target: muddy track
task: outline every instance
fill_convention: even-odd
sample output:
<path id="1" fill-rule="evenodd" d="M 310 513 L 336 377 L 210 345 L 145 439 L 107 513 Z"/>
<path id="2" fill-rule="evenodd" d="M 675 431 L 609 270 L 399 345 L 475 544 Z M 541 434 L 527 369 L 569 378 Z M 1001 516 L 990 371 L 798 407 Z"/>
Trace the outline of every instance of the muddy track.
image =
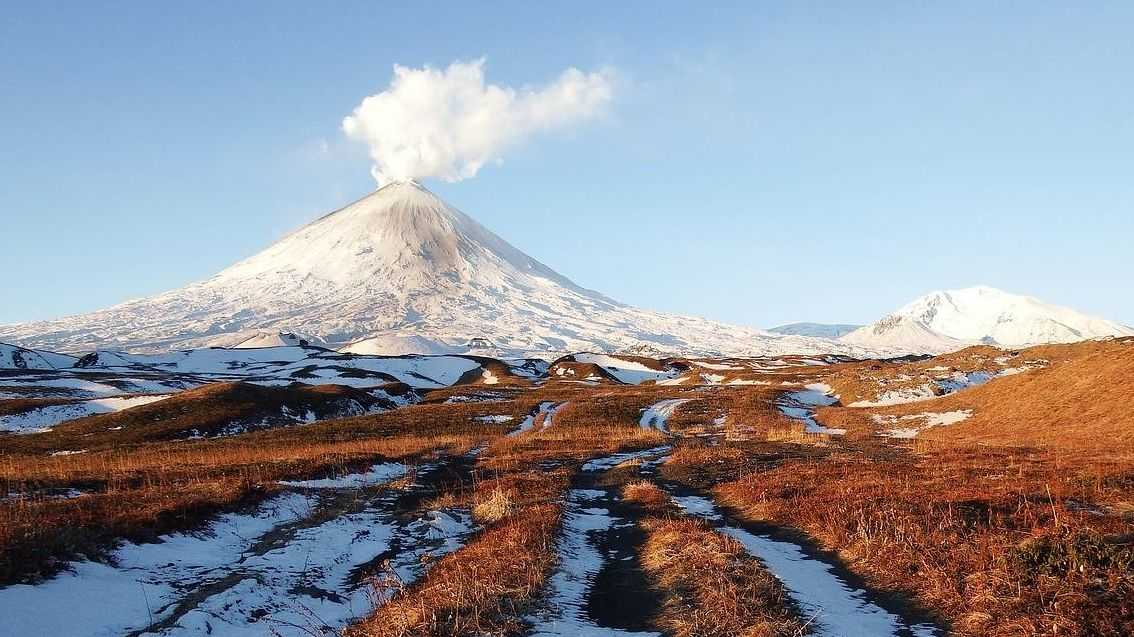
<path id="1" fill-rule="evenodd" d="M 650 631 L 654 619 L 660 611 L 661 593 L 655 589 L 640 563 L 639 554 L 646 537 L 639 525 L 642 514 L 640 508 L 624 502 L 614 487 L 598 487 L 594 476 L 582 473 L 573 488 L 605 490 L 605 497 L 593 501 L 594 505 L 606 506 L 614 522 L 608 530 L 595 536 L 595 546 L 605 558 L 604 564 L 595 577 L 585 608 L 588 615 L 597 625 L 631 631 Z"/>
<path id="2" fill-rule="evenodd" d="M 558 542 L 560 565 L 551 578 L 540 609 L 527 619 L 534 625 L 530 635 L 542 637 L 599 634 L 623 637 L 657 635 L 652 629 L 654 620 L 660 611 L 661 596 L 639 563 L 639 551 L 646 537 L 637 522 L 643 517 L 640 509 L 621 500 L 618 486 L 610 486 L 603 480 L 607 471 L 623 461 L 635 458 L 652 458 L 669 451 L 665 448 L 629 454 L 617 454 L 585 463 L 573 479 L 567 500 L 564 527 Z"/>

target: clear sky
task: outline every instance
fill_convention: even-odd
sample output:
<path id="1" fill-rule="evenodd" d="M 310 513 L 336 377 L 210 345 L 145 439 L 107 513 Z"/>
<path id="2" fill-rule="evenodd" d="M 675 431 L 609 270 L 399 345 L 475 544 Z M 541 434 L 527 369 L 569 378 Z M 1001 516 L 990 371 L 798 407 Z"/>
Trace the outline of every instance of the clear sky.
<path id="1" fill-rule="evenodd" d="M 548 83 L 568 67 L 616 72 L 616 93 L 604 118 L 531 140 L 467 181 L 426 185 L 519 247 L 583 285 L 634 305 L 765 327 L 788 321 L 866 322 L 931 289 L 987 284 L 1134 324 L 1134 2 L 740 3 L 733 9 L 662 3 L 321 3 L 276 1 L 261 3 L 21 3 L 8 7 L 0 24 L 0 275 L 0 323 L 38 319 L 91 310 L 197 281 L 266 246 L 291 229 L 374 188 L 365 148 L 345 138 L 339 125 L 362 98 L 388 87 L 394 63 L 417 67 L 485 57 L 488 82 L 512 86 Z"/>

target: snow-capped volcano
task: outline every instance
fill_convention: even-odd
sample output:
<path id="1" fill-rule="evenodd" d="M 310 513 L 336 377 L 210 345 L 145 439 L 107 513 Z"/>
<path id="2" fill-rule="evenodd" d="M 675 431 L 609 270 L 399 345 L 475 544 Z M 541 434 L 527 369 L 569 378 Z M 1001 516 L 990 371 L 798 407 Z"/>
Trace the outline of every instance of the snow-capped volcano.
<path id="1" fill-rule="evenodd" d="M 1133 329 L 1111 321 L 1086 315 L 1071 309 L 1044 303 L 1032 297 L 1011 294 L 985 285 L 970 288 L 934 292 L 915 300 L 873 324 L 865 326 L 840 338 L 843 342 L 872 347 L 893 348 L 922 353 L 937 353 L 956 350 L 978 342 L 1012 348 L 1045 343 L 1065 343 L 1104 337 L 1134 335 Z"/>
<path id="2" fill-rule="evenodd" d="M 149 351 L 246 344 L 275 339 L 276 333 L 301 334 L 312 343 L 351 351 L 382 354 L 468 352 L 511 355 L 592 350 L 741 355 L 808 353 L 870 354 L 865 348 L 819 339 L 781 335 L 689 317 L 668 315 L 629 307 L 578 285 L 503 240 L 414 181 L 394 182 L 346 207 L 315 220 L 262 251 L 207 280 L 149 298 L 127 302 L 102 311 L 50 321 L 0 326 L 0 338 L 25 345 L 71 351 L 105 348 Z"/>

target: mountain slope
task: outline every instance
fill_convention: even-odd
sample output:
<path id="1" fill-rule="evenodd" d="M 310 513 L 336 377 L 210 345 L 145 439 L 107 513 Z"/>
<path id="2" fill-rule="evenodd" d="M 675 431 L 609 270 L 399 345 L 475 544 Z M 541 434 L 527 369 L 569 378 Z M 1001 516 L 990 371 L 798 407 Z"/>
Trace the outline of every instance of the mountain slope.
<path id="1" fill-rule="evenodd" d="M 850 324 L 833 324 L 806 322 L 796 322 L 767 329 L 770 332 L 779 334 L 804 336 L 835 339 L 849 333 L 863 326 Z"/>
<path id="2" fill-rule="evenodd" d="M 871 347 L 892 348 L 921 353 L 938 353 L 956 350 L 972 344 L 983 343 L 1013 348 L 1045 343 L 1066 343 L 1105 337 L 1134 335 L 1134 330 L 1114 322 L 1086 315 L 1071 309 L 1044 303 L 1034 298 L 1012 294 L 985 286 L 934 292 L 915 300 L 880 320 L 841 337 L 842 342 Z"/>
<path id="3" fill-rule="evenodd" d="M 0 343 L 0 369 L 18 369 L 47 370 L 67 368 L 73 366 L 77 360 L 73 357 L 46 351 L 38 351 L 4 343 Z"/>
<path id="4" fill-rule="evenodd" d="M 477 351 L 505 355 L 541 354 L 588 350 L 687 354 L 870 353 L 856 346 L 725 325 L 703 319 L 662 314 L 633 308 L 581 287 L 516 248 L 414 182 L 396 182 L 297 230 L 262 252 L 232 266 L 208 280 L 150 298 L 131 301 L 97 312 L 52 321 L 0 326 L 0 337 L 25 344 L 67 351 L 109 348 L 149 351 L 259 343 L 265 332 L 298 333 L 328 347 L 383 353 L 386 346 L 423 348 L 433 353 Z"/>

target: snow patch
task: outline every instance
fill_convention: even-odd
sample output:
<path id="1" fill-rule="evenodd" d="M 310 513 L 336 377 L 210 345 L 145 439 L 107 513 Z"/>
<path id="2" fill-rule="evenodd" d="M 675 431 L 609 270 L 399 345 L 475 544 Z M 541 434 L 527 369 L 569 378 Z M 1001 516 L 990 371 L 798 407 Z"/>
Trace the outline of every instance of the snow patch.
<path id="1" fill-rule="evenodd" d="M 667 399 L 658 402 L 644 409 L 641 417 L 639 423 L 642 428 L 647 429 L 653 428 L 668 434 L 667 423 L 668 420 L 679 406 L 693 399 Z"/>
<path id="2" fill-rule="evenodd" d="M 872 418 L 875 423 L 882 425 L 894 425 L 900 422 L 922 421 L 921 426 L 905 427 L 894 427 L 880 433 L 884 436 L 899 439 L 910 439 L 915 437 L 921 432 L 929 428 L 949 425 L 964 421 L 972 415 L 971 409 L 946 412 L 930 412 L 898 416 L 873 414 Z"/>
<path id="3" fill-rule="evenodd" d="M 15 414 L 0 416 L 0 431 L 7 431 L 19 433 L 36 433 L 46 431 L 63 422 L 92 415 L 116 412 L 128 408 L 151 403 L 165 399 L 169 395 L 147 395 L 143 396 L 101 398 L 61 405 L 50 405 Z"/>

